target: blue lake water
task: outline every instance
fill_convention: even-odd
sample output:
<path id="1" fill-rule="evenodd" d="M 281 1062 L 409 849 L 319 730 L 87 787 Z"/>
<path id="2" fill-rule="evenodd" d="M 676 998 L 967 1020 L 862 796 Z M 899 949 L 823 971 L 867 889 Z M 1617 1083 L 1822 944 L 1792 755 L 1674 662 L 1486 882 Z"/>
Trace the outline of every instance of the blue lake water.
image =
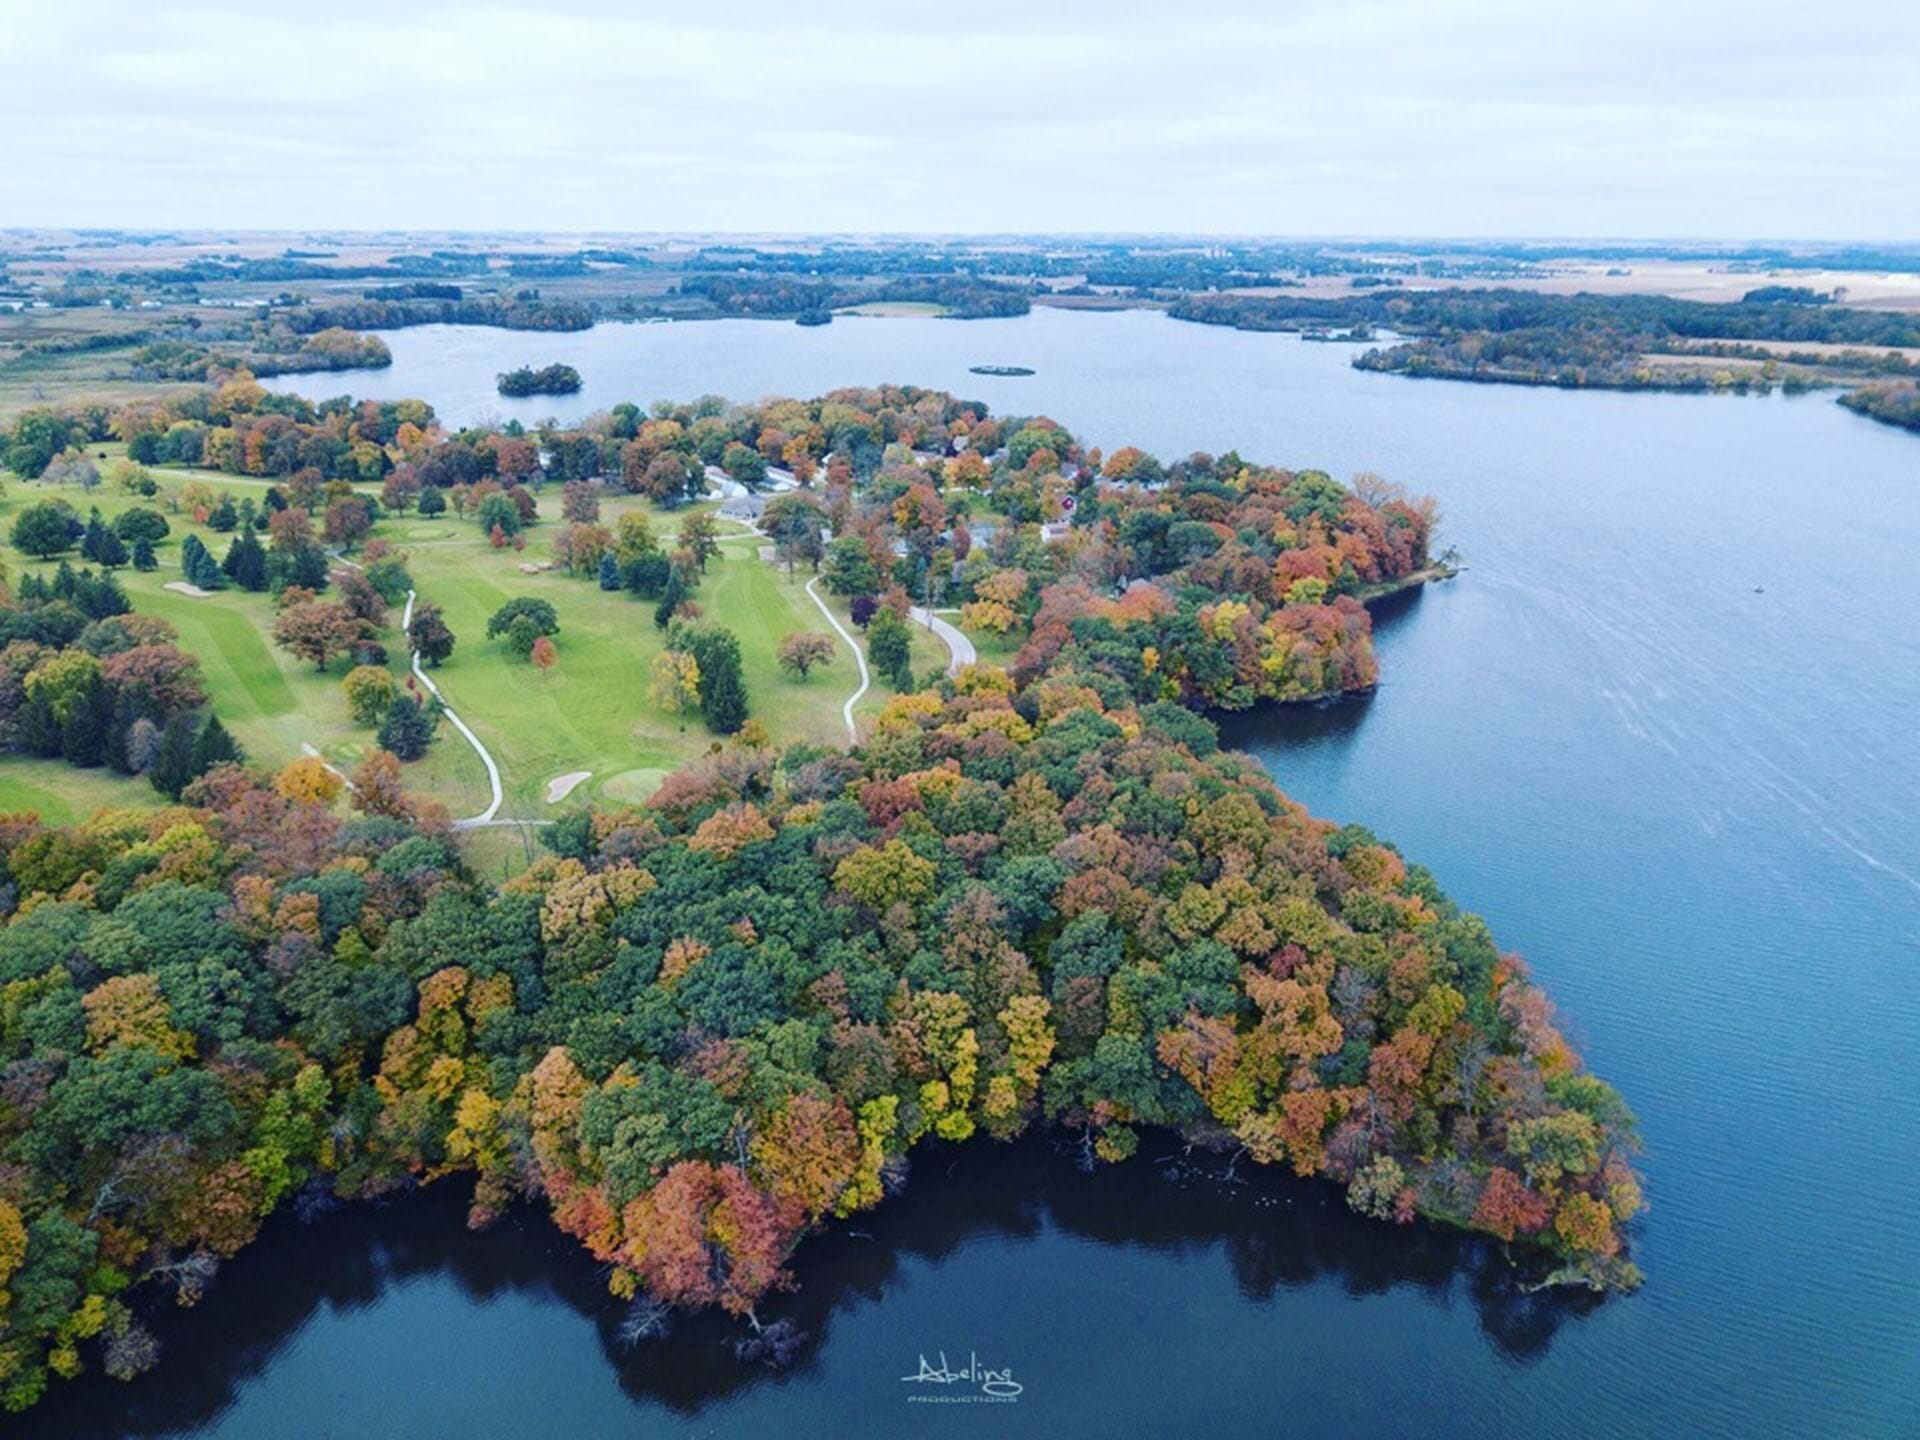
<path id="1" fill-rule="evenodd" d="M 1116 1172 L 1083 1177 L 1043 1141 L 927 1156 L 902 1200 L 802 1249 L 799 1292 L 779 1303 L 813 1334 L 803 1364 L 781 1377 L 738 1366 L 712 1321 L 630 1355 L 611 1342 L 619 1311 L 584 1258 L 535 1215 L 474 1238 L 449 1195 L 272 1231 L 193 1313 L 168 1322 L 163 1366 L 130 1389 L 93 1381 L 56 1389 L 29 1434 L 229 1437 L 437 1435 L 1181 1435 L 1232 1425 L 1327 1436 L 1920 1436 L 1920 1096 L 1912 1075 L 1920 1056 L 1920 440 L 1848 415 L 1825 398 L 1632 396 L 1410 381 L 1352 371 L 1347 348 L 1182 324 L 1155 313 L 1040 313 L 1010 321 L 841 320 L 818 330 L 764 322 L 604 327 L 571 336 L 432 327 L 389 334 L 396 364 L 378 375 L 288 377 L 279 388 L 429 399 L 445 418 L 576 416 L 626 398 L 796 394 L 887 380 L 947 388 L 1007 411 L 1050 414 L 1095 444 L 1220 451 L 1346 475 L 1365 468 L 1436 496 L 1469 572 L 1377 616 L 1383 682 L 1375 695 L 1326 709 L 1242 716 L 1227 731 L 1312 810 L 1389 836 L 1530 961 L 1595 1069 L 1619 1085 L 1641 1118 L 1650 1209 L 1634 1239 L 1646 1289 L 1602 1304 L 1518 1299 L 1488 1248 L 1431 1232 L 1358 1225 L 1332 1189 L 1272 1180 L 1231 1187 L 1178 1172 L 1162 1142 Z M 1025 1388 L 1013 1405 L 908 1403 L 936 1387 L 901 1380 L 938 1351 L 1013 1371 Z M 496 371 L 558 360 L 582 369 L 582 395 L 508 403 L 493 394 Z M 969 376 L 974 362 L 1032 365 L 1027 380 Z"/>

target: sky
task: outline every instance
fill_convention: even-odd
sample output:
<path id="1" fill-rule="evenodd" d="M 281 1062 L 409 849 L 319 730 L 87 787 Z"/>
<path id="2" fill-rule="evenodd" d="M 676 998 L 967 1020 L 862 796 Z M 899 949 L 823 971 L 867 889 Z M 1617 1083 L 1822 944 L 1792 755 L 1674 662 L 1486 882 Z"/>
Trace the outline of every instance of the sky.
<path id="1" fill-rule="evenodd" d="M 0 226 L 956 233 L 1061 231 L 1195 234 L 1920 239 L 1920 4 L 1854 0 L 1610 0 L 1605 4 L 1463 0 L 1297 3 L 1292 0 L 979 0 L 961 5 L 749 0 L 701 4 L 309 0 L 306 4 L 0 0 Z"/>

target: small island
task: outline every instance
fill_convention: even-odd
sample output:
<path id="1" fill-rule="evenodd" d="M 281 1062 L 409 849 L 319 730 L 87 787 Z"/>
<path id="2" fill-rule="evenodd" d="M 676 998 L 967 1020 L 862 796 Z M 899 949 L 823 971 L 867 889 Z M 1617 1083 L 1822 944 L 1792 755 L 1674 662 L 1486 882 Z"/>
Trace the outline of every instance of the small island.
<path id="1" fill-rule="evenodd" d="M 1026 377 L 1036 375 L 1036 371 L 1030 367 L 1007 365 L 975 365 L 969 367 L 969 373 L 980 375 L 1008 377 Z"/>
<path id="2" fill-rule="evenodd" d="M 524 366 L 497 376 L 497 388 L 500 395 L 515 398 L 542 395 L 557 395 L 577 393 L 582 387 L 582 379 L 575 367 L 556 363 L 537 370 Z"/>

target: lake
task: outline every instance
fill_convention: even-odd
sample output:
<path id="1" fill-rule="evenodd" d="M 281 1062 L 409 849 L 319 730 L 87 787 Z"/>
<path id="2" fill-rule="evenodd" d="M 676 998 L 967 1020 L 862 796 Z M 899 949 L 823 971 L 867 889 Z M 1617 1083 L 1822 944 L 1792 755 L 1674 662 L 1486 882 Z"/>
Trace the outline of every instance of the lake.
<path id="1" fill-rule="evenodd" d="M 95 1381 L 60 1387 L 28 1418 L 33 1435 L 350 1436 L 1180 1435 L 1234 1425 L 1320 1436 L 1913 1436 L 1920 1433 L 1920 1108 L 1910 1071 L 1920 1052 L 1920 580 L 1920 441 L 1848 415 L 1826 399 L 1623 395 L 1422 382 L 1352 371 L 1350 348 L 1171 322 L 1155 312 L 1039 313 L 1009 321 L 841 320 L 818 330 L 762 321 L 606 327 L 566 336 L 433 327 L 392 333 L 388 372 L 284 378 L 275 388 L 427 398 L 445 418 L 575 416 L 622 399 L 790 393 L 887 380 L 948 388 L 1006 411 L 1049 414 L 1105 448 L 1132 442 L 1169 457 L 1204 448 L 1347 475 L 1365 468 L 1436 496 L 1468 572 L 1379 614 L 1380 690 L 1336 707 L 1238 717 L 1227 731 L 1317 814 L 1367 823 L 1423 863 L 1533 966 L 1595 1070 L 1618 1085 L 1641 1117 L 1650 1208 L 1634 1238 L 1645 1290 L 1606 1302 L 1514 1296 L 1493 1248 L 1428 1230 L 1358 1225 L 1332 1187 L 1192 1174 L 1163 1136 L 1123 1169 L 1086 1177 L 1044 1140 L 919 1155 L 906 1196 L 801 1250 L 798 1292 L 769 1306 L 811 1332 L 801 1365 L 781 1377 L 737 1364 L 712 1320 L 628 1353 L 592 1265 L 535 1215 L 471 1237 L 450 1193 L 332 1217 L 305 1231 L 282 1217 L 195 1311 L 164 1319 L 161 1369 L 129 1389 Z M 978 1389 L 902 1380 L 945 1359 L 1011 1371 L 1023 1390 L 1012 1405 L 909 1403 Z M 558 360 L 583 371 L 580 396 L 507 403 L 492 393 L 496 371 Z M 1031 365 L 1032 379 L 970 376 L 974 363 Z"/>

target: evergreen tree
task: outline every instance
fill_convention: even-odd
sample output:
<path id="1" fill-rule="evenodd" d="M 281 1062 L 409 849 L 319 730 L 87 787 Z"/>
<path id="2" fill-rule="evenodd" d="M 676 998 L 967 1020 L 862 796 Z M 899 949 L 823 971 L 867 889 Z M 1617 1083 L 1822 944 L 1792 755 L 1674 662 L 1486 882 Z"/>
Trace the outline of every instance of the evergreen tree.
<path id="1" fill-rule="evenodd" d="M 380 747 L 403 761 L 413 761 L 424 755 L 435 734 L 437 718 L 409 695 L 401 694 L 393 700 L 377 734 L 377 742 Z"/>
<path id="2" fill-rule="evenodd" d="M 269 487 L 264 497 L 266 509 L 271 512 L 285 511 L 288 507 L 288 503 L 280 488 L 276 485 Z"/>
<path id="3" fill-rule="evenodd" d="M 197 778 L 220 764 L 242 762 L 243 753 L 215 714 L 210 713 L 194 744 L 192 755 L 192 778 Z"/>
<path id="4" fill-rule="evenodd" d="M 175 800 L 197 774 L 193 769 L 196 733 L 191 714 L 182 713 L 173 717 L 165 727 L 158 752 L 147 773 L 153 789 Z"/>
<path id="5" fill-rule="evenodd" d="M 305 545 L 295 554 L 290 571 L 290 582 L 318 592 L 329 587 L 329 562 L 325 553 L 318 545 Z"/>
<path id="6" fill-rule="evenodd" d="M 224 573 L 243 589 L 252 592 L 264 591 L 268 585 L 267 554 L 256 535 L 249 529 L 243 528 L 230 545 L 221 566 Z"/>
<path id="7" fill-rule="evenodd" d="M 416 502 L 416 507 L 420 515 L 430 518 L 444 513 L 447 503 L 440 488 L 435 486 L 428 486 L 423 488 Z"/>
<path id="8" fill-rule="evenodd" d="M 231 494 L 223 494 L 218 505 L 209 513 L 206 524 L 214 531 L 223 533 L 233 531 L 239 523 L 238 511 Z"/>
<path id="9" fill-rule="evenodd" d="M 152 542 L 143 534 L 135 540 L 132 551 L 132 560 L 135 570 L 144 573 L 150 573 L 158 569 L 158 560 Z"/>
<path id="10" fill-rule="evenodd" d="M 654 622 L 657 628 L 666 630 L 680 606 L 689 596 L 689 591 L 679 566 L 673 566 L 670 570 L 654 615 Z"/>
<path id="11" fill-rule="evenodd" d="M 62 752 L 61 727 L 48 697 L 44 693 L 26 701 L 16 714 L 14 725 L 16 743 L 28 753 L 45 758 L 57 757 Z"/>
<path id="12" fill-rule="evenodd" d="M 80 552 L 83 558 L 96 561 L 100 560 L 99 548 L 103 537 L 111 533 L 104 524 L 98 509 L 94 508 L 91 512 L 80 545 Z"/>
<path id="13" fill-rule="evenodd" d="M 184 576 L 189 583 L 205 590 L 217 590 L 224 586 L 224 577 L 219 566 L 198 536 L 190 533 L 182 543 L 182 567 Z"/>
<path id="14" fill-rule="evenodd" d="M 615 591 L 622 588 L 622 581 L 618 562 L 613 551 L 609 550 L 602 554 L 598 568 L 598 585 L 604 591 Z"/>
<path id="15" fill-rule="evenodd" d="M 61 728 L 60 743 L 61 755 L 72 764 L 86 769 L 102 764 L 112 721 L 114 702 L 111 690 L 99 676 L 95 675 L 79 690 L 69 698 L 67 718 Z"/>
<path id="16" fill-rule="evenodd" d="M 742 671 L 740 647 L 734 633 L 722 627 L 696 629 L 689 634 L 687 647 L 693 655 L 699 672 L 698 693 L 703 713 L 710 728 L 720 734 L 733 734 L 741 728 L 748 716 L 748 704 Z"/>
<path id="17" fill-rule="evenodd" d="M 111 529 L 102 527 L 93 558 L 104 567 L 109 569 L 126 564 L 129 558 L 129 552 L 123 539 Z"/>

